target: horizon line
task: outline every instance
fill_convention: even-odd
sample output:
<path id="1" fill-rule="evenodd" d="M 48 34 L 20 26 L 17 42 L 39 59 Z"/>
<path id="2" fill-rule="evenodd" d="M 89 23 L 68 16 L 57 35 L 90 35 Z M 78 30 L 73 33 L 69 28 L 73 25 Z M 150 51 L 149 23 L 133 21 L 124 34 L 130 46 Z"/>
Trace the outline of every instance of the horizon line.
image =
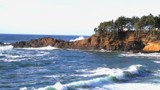
<path id="1" fill-rule="evenodd" d="M 91 36 L 92 34 L 91 35 L 77 35 L 77 34 L 74 35 L 73 34 L 36 34 L 36 33 L 25 33 L 25 34 L 24 33 L 0 33 L 0 34 L 4 34 L 4 35 L 48 35 L 49 36 L 49 35 L 60 35 L 60 36 L 63 36 L 64 35 L 64 36 Z M 95 34 L 93 33 L 93 34 Z"/>

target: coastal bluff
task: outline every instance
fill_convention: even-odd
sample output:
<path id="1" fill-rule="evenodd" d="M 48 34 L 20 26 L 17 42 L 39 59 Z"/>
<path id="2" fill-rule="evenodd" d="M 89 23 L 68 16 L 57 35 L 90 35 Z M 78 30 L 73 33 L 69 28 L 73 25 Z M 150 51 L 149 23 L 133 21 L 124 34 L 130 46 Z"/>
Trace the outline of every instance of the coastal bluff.
<path id="1" fill-rule="evenodd" d="M 160 52 L 160 15 L 156 16 L 149 14 L 150 15 L 145 15 L 141 17 L 134 16 L 130 18 L 129 17 L 121 16 L 119 17 L 115 20 L 106 21 L 102 22 L 95 28 L 94 29 L 95 34 L 94 34 L 91 36 L 82 40 L 74 41 L 73 42 L 56 39 L 48 37 L 41 38 L 28 41 L 22 41 L 13 43 L 11 44 L 15 47 L 13 48 L 23 48 L 34 47 L 34 48 L 50 46 L 65 49 L 71 49 L 90 50 L 99 50 L 104 49 L 102 50 L 119 51 L 129 51 L 134 53 L 139 52 L 147 52 L 145 53 L 152 52 Z"/>
<path id="2" fill-rule="evenodd" d="M 115 35 L 110 33 L 98 34 L 99 33 L 94 34 L 91 36 L 82 40 L 74 41 L 73 42 L 56 39 L 48 37 L 41 38 L 37 39 L 35 39 L 28 41 L 23 41 L 12 43 L 13 47 L 16 48 L 25 48 L 34 47 L 34 48 L 50 46 L 65 49 L 72 49 L 89 50 L 99 50 L 104 49 L 102 50 L 120 51 L 124 51 L 141 52 L 159 52 L 160 50 L 160 40 L 152 41 L 148 41 L 145 39 L 145 35 L 142 34 L 139 38 L 136 38 L 134 32 L 130 32 L 126 31 L 128 32 L 120 32 L 118 37 L 115 37 Z"/>

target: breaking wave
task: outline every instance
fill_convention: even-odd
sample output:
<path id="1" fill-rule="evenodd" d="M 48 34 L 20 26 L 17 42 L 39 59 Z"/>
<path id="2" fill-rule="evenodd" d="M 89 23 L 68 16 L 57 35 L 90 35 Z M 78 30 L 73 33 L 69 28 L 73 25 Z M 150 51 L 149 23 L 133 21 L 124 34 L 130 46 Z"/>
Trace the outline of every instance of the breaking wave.
<path id="1" fill-rule="evenodd" d="M 51 50 L 58 49 L 58 48 L 50 46 L 46 46 L 48 47 L 43 47 L 35 48 L 29 47 L 31 48 L 24 48 L 22 49 L 29 50 Z"/>
<path id="2" fill-rule="evenodd" d="M 147 70 L 144 66 L 140 65 L 133 65 L 125 69 L 115 69 L 103 68 L 99 68 L 95 70 L 89 72 L 92 74 L 88 74 L 88 78 L 90 76 L 101 76 L 93 79 L 72 82 L 67 84 L 62 84 L 59 82 L 58 81 L 55 85 L 51 86 L 47 86 L 43 88 L 33 89 L 36 90 L 51 90 L 49 89 L 58 90 L 63 90 L 78 89 L 83 88 L 81 89 L 89 87 L 90 88 L 103 87 L 104 85 L 108 85 L 113 84 L 114 86 L 114 83 L 119 82 L 129 81 L 137 77 L 143 77 L 145 76 L 150 74 L 148 73 L 152 73 L 151 72 Z M 78 70 L 80 71 L 76 71 L 79 72 L 85 72 L 88 70 Z"/>
<path id="3" fill-rule="evenodd" d="M 152 84 L 144 83 L 129 83 L 125 84 L 111 84 L 113 85 L 109 84 L 111 85 L 106 85 L 101 88 L 97 87 L 96 89 L 93 90 L 103 90 L 101 89 L 106 90 L 159 90 L 160 88 L 160 84 L 156 84 L 150 83 Z"/>
<path id="4" fill-rule="evenodd" d="M 5 46 L 0 46 L 0 51 L 11 50 L 13 49 L 13 46 L 11 45 L 7 45 Z"/>
<path id="5" fill-rule="evenodd" d="M 118 80 L 129 80 L 135 76 L 137 77 L 138 76 L 145 76 L 149 71 L 146 70 L 144 66 L 140 65 L 132 65 L 126 69 L 112 68 L 114 69 L 106 68 L 101 68 L 101 67 L 91 71 L 89 70 L 79 70 L 76 72 L 86 72 L 86 74 L 83 74 L 80 76 L 87 77 L 100 76 L 104 76 L 105 75 Z"/>
<path id="6" fill-rule="evenodd" d="M 160 53 L 127 53 L 123 54 L 120 54 L 117 56 L 122 57 L 130 57 L 143 58 L 149 58 L 154 59 L 152 58 L 156 59 L 160 59 Z"/>
<path id="7" fill-rule="evenodd" d="M 81 40 L 86 39 L 82 36 L 79 37 L 75 39 L 72 39 L 70 40 L 71 42 Z"/>

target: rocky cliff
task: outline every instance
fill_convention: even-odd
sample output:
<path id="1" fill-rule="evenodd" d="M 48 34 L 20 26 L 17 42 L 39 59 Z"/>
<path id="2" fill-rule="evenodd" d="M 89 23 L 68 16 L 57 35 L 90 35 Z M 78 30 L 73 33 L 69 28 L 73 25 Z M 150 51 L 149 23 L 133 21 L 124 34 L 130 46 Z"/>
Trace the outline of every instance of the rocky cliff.
<path id="1" fill-rule="evenodd" d="M 160 40 L 158 41 L 148 41 L 145 39 L 145 35 L 141 35 L 141 37 L 137 38 L 135 37 L 135 33 L 133 32 L 122 32 L 118 34 L 118 38 L 115 34 L 116 33 L 106 33 L 99 35 L 100 34 L 95 34 L 85 39 L 77 41 L 72 42 L 61 40 L 56 39 L 48 37 L 41 38 L 28 41 L 22 41 L 11 44 L 15 47 L 13 48 L 19 48 L 36 47 L 34 48 L 40 47 L 51 46 L 59 48 L 68 49 L 75 49 L 92 50 L 100 50 L 100 49 L 116 51 L 130 51 L 137 52 L 141 51 L 146 52 L 159 52 L 160 50 Z"/>
<path id="2" fill-rule="evenodd" d="M 160 40 L 156 41 L 148 42 L 143 49 L 144 52 L 160 52 Z"/>

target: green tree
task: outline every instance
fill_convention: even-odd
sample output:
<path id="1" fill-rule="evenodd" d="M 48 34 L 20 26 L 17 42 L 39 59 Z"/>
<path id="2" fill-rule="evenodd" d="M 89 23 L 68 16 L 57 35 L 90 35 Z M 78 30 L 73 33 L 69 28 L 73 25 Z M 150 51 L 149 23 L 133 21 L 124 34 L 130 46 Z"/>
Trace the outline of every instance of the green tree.
<path id="1" fill-rule="evenodd" d="M 126 23 L 127 19 L 127 18 L 123 16 L 119 17 L 115 22 L 116 28 L 118 28 L 118 31 L 122 31 L 127 22 Z"/>
<path id="2" fill-rule="evenodd" d="M 151 14 L 147 16 L 145 22 L 145 26 L 150 26 L 150 29 L 153 28 L 154 24 L 155 26 L 154 16 Z"/>
<path id="3" fill-rule="evenodd" d="M 130 19 L 132 20 L 131 23 L 132 24 L 134 29 L 137 30 L 139 26 L 138 27 L 139 17 L 134 16 Z"/>
<path id="4" fill-rule="evenodd" d="M 155 24 L 154 22 L 154 27 L 159 29 L 160 27 L 160 14 L 159 16 L 155 16 L 154 18 Z"/>

